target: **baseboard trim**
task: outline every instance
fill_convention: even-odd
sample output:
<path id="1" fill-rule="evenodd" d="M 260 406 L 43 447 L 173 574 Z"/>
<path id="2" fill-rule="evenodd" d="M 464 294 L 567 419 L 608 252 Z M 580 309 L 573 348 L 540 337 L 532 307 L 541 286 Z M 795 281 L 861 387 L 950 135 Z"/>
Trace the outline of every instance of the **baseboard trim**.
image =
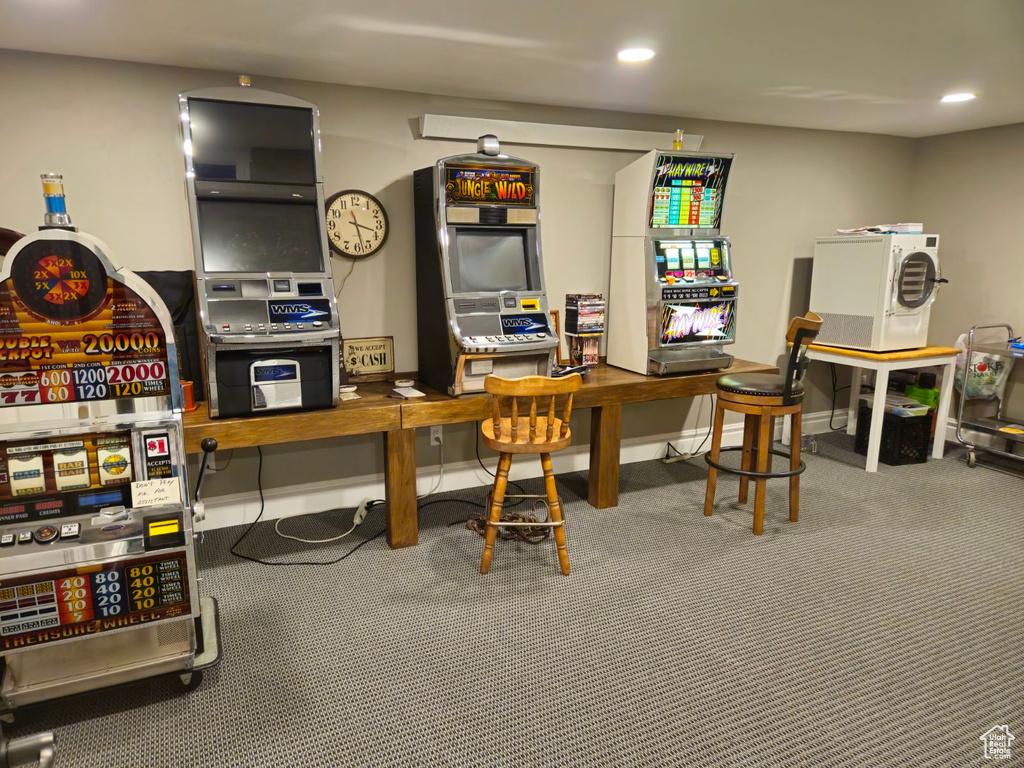
<path id="1" fill-rule="evenodd" d="M 383 498 L 383 473 L 370 476 L 335 479 L 265 490 L 263 519 L 269 520 L 296 515 L 314 513 L 330 509 L 355 507 L 364 498 Z M 205 518 L 195 526 L 200 531 L 251 523 L 260 513 L 259 493 L 254 491 L 204 498 Z M 707 426 L 686 431 L 623 439 L 619 463 L 626 464 L 660 458 L 665 455 L 667 441 L 681 451 L 696 451 L 707 433 Z M 438 492 L 460 490 L 490 484 L 492 479 L 474 459 L 445 464 Z M 586 470 L 589 466 L 589 445 L 573 445 L 551 457 L 556 474 Z M 829 433 L 829 411 L 803 415 L 802 427 L 805 434 Z M 510 479 L 519 480 L 541 476 L 539 461 L 522 461 L 511 464 Z M 418 492 L 425 493 L 438 484 L 438 465 L 419 467 L 417 475 Z M 723 446 L 733 446 L 742 444 L 742 422 L 724 425 Z M 846 409 L 836 414 L 832 423 L 846 425 Z M 781 439 L 782 425 L 776 424 L 776 439 Z"/>

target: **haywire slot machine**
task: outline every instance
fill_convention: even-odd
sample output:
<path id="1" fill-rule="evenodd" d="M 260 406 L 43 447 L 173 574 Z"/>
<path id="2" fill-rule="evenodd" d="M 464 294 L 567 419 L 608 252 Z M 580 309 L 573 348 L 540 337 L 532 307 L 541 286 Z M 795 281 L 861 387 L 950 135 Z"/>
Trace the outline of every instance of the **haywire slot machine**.
<path id="1" fill-rule="evenodd" d="M 607 313 L 608 339 L 607 363 L 640 373 L 658 375 L 728 368 L 734 359 L 722 347 L 735 341 L 738 284 L 733 277 L 729 240 L 720 233 L 722 205 L 734 155 L 654 150 L 616 173 L 609 299 Z"/>
<path id="2" fill-rule="evenodd" d="M 187 484 L 176 351 L 168 311 L 150 287 L 128 270 L 115 270 L 104 243 L 69 226 L 59 177 L 44 177 L 48 225 L 15 243 L 0 271 L 0 652 L 2 671 L 0 710 L 8 717 L 20 706 L 161 674 L 178 674 L 186 688 L 199 685 L 202 669 L 217 661 L 216 602 L 199 596 Z"/>
<path id="3" fill-rule="evenodd" d="M 478 139 L 478 153 L 444 158 L 414 174 L 416 232 L 417 298 L 420 380 L 452 395 L 483 391 L 483 382 L 488 374 L 509 377 L 551 374 L 558 342 L 549 320 L 540 243 L 539 167 L 532 162 L 502 154 L 496 137 L 489 134 Z"/>

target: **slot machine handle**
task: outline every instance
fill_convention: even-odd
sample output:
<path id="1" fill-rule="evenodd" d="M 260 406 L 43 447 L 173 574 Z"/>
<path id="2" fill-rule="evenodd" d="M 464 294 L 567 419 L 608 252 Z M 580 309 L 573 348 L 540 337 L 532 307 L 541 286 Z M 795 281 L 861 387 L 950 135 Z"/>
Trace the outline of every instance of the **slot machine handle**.
<path id="1" fill-rule="evenodd" d="M 197 503 L 200 498 L 200 492 L 204 476 L 210 456 L 218 449 L 218 443 L 216 439 L 211 437 L 203 438 L 200 444 L 203 454 L 194 495 L 194 499 Z"/>

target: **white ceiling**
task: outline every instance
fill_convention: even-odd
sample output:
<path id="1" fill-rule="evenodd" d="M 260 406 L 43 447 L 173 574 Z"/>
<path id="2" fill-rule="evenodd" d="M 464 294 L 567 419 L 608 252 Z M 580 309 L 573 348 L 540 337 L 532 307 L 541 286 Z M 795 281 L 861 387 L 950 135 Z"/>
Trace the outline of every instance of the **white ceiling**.
<path id="1" fill-rule="evenodd" d="M 440 94 L 803 127 L 920 136 L 1024 121 L 1024 0 L 578 0 L 174 0 L 4 0 L 0 5 L 0 47 L 5 48 L 212 69 Z M 653 62 L 626 66 L 615 61 L 618 48 L 644 43 L 658 52 Z M 953 91 L 974 91 L 980 98 L 963 104 L 939 105 L 939 96 Z"/>

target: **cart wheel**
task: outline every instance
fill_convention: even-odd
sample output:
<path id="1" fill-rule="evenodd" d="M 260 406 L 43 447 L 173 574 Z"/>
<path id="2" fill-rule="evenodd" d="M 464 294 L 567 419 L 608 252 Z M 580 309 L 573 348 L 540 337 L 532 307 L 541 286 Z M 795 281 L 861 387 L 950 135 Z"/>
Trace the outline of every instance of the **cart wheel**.
<path id="1" fill-rule="evenodd" d="M 200 686 L 203 680 L 203 672 L 200 670 L 182 674 L 178 676 L 185 692 L 191 692 Z"/>
<path id="2" fill-rule="evenodd" d="M 977 461 L 977 457 L 976 452 L 972 450 L 968 452 L 967 463 L 970 468 L 976 467 Z"/>

